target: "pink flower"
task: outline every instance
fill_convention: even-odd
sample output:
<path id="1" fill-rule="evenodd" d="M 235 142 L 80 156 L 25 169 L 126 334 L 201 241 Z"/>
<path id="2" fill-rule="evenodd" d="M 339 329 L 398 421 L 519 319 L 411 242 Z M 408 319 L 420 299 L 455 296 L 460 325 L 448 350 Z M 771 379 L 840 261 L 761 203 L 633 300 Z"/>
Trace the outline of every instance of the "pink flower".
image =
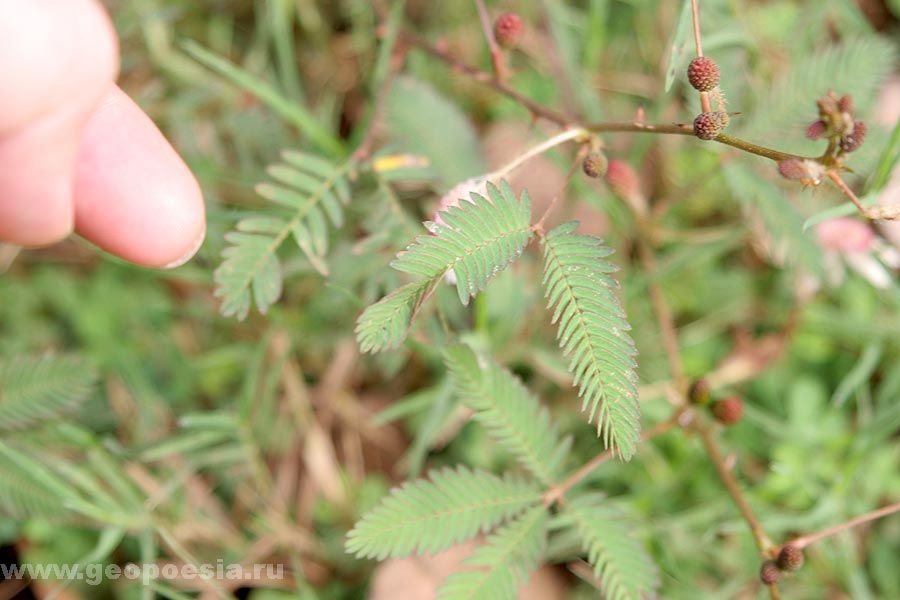
<path id="1" fill-rule="evenodd" d="M 815 227 L 820 246 L 825 250 L 824 260 L 829 282 L 833 285 L 839 285 L 844 279 L 844 263 L 863 277 L 876 288 L 885 289 L 890 286 L 893 275 L 886 267 L 895 268 L 900 266 L 900 250 L 883 242 L 875 233 L 867 223 L 848 217 L 840 217 L 821 222 Z"/>

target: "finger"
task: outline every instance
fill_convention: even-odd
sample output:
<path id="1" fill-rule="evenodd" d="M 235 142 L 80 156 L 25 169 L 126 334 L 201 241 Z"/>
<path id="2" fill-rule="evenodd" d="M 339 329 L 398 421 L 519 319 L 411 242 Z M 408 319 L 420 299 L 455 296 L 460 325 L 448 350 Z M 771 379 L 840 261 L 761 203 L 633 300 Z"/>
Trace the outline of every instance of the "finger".
<path id="1" fill-rule="evenodd" d="M 0 80 L 3 92 L 0 96 L 0 239 L 27 246 L 44 245 L 65 237 L 72 230 L 71 176 L 81 130 L 95 104 L 114 77 L 118 67 L 116 37 L 109 19 L 98 3 L 93 0 L 0 0 Z"/>
<path id="2" fill-rule="evenodd" d="M 86 125 L 77 158 L 74 181 L 75 229 L 79 234 L 104 249 L 136 264 L 155 267 L 174 267 L 190 258 L 202 242 L 205 231 L 205 213 L 202 195 L 198 183 L 182 160 L 143 111 L 117 87 L 112 85 Z"/>

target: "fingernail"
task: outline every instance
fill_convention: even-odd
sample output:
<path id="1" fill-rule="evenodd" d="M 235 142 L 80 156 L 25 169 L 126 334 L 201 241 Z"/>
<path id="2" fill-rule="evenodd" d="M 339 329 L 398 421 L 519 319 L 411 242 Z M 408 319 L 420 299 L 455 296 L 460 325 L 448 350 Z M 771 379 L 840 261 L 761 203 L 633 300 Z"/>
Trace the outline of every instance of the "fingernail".
<path id="1" fill-rule="evenodd" d="M 204 223 L 203 228 L 200 235 L 188 251 L 180 257 L 162 267 L 162 268 L 167 270 L 176 268 L 181 266 L 190 260 L 197 252 L 202 245 L 205 239 L 206 229 L 206 224 Z"/>

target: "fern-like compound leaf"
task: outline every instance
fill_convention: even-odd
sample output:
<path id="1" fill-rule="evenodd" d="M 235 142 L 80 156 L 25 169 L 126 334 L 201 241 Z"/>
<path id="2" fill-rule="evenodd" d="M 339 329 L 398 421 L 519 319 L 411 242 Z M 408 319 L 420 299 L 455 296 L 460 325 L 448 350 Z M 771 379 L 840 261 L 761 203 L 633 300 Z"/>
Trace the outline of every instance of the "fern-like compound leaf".
<path id="1" fill-rule="evenodd" d="M 356 330 L 357 339 L 363 352 L 377 352 L 399 346 L 406 337 L 410 323 L 419 306 L 436 284 L 436 280 L 423 280 L 406 284 L 367 308 L 358 319 Z"/>
<path id="2" fill-rule="evenodd" d="M 563 352 L 570 360 L 569 369 L 583 399 L 583 409 L 592 423 L 596 420 L 598 432 L 605 444 L 625 460 L 631 459 L 640 437 L 640 415 L 636 385 L 636 348 L 628 332 L 630 328 L 623 309 L 614 291 L 619 286 L 611 275 L 617 268 L 604 259 L 613 252 L 594 237 L 572 233 L 578 224 L 573 222 L 557 227 L 543 238 L 545 265 L 543 283 L 549 307 L 554 309 L 552 321 L 558 324 L 557 336 Z"/>
<path id="3" fill-rule="evenodd" d="M 558 478 L 570 445 L 570 438 L 562 439 L 557 429 L 551 422 L 547 410 L 541 407 L 536 399 L 516 376 L 490 359 L 476 356 L 472 350 L 463 345 L 451 345 L 445 351 L 445 361 L 450 372 L 458 395 L 475 410 L 474 418 L 483 425 L 495 440 L 546 486 L 552 486 Z"/>
<path id="4" fill-rule="evenodd" d="M 532 236 L 530 203 L 526 190 L 519 199 L 504 180 L 499 188 L 489 183 L 487 198 L 473 192 L 470 200 L 464 200 L 440 214 L 444 224 L 426 223 L 432 235 L 421 235 L 391 263 L 394 268 L 430 279 L 437 279 L 452 270 L 455 276 L 459 299 L 465 306 L 470 298 L 485 288 L 489 280 L 518 257 Z"/>
<path id="5" fill-rule="evenodd" d="M 83 360 L 73 357 L 50 356 L 39 358 L 19 358 L 0 362 L 0 433 L 29 428 L 71 413 L 79 407 L 92 393 L 96 382 L 96 374 L 93 368 Z"/>
<path id="6" fill-rule="evenodd" d="M 462 571 L 450 575 L 438 592 L 438 600 L 514 600 L 520 587 L 525 583 L 530 573 L 536 568 L 546 549 L 547 511 L 543 506 L 535 506 L 513 521 L 496 530 L 488 539 L 486 544 L 478 548 L 464 564 L 479 569 Z"/>
<path id="7" fill-rule="evenodd" d="M 283 162 L 269 167 L 268 172 L 274 182 L 260 183 L 256 188 L 257 193 L 279 207 L 280 216 L 252 216 L 238 222 L 236 230 L 225 235 L 228 246 L 223 252 L 224 260 L 214 274 L 217 287 L 215 295 L 222 298 L 221 313 L 243 319 L 248 315 L 252 300 L 263 315 L 280 298 L 282 290 L 282 274 L 277 252 L 286 239 L 292 238 L 319 272 L 328 274 L 324 258 L 327 252 L 329 226 L 340 227 L 343 223 L 343 206 L 350 201 L 350 189 L 346 176 L 351 164 L 336 165 L 318 156 L 285 150 L 282 154 Z"/>
<path id="8" fill-rule="evenodd" d="M 573 528 L 581 539 L 590 564 L 600 584 L 604 599 L 610 600 L 633 600 L 652 597 L 659 584 L 657 568 L 640 542 L 634 538 L 622 512 L 604 501 L 603 497 L 596 494 L 587 494 L 566 502 L 557 518 L 560 525 Z"/>
<path id="9" fill-rule="evenodd" d="M 377 507 L 362 517 L 348 535 L 345 546 L 346 551 L 360 557 L 374 557 L 378 559 L 408 555 L 412 553 L 436 553 L 491 529 L 501 522 L 540 502 L 540 489 L 535 483 L 509 477 L 501 478 L 489 473 L 460 468 L 430 472 L 429 479 L 409 482 L 393 490 Z"/>

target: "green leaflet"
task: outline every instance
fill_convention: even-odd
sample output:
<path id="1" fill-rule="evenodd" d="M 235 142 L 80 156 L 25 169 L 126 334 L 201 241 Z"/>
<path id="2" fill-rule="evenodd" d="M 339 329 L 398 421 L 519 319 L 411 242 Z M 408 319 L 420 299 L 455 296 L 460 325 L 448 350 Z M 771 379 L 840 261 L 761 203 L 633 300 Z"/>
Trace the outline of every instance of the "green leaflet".
<path id="1" fill-rule="evenodd" d="M 470 558 L 464 561 L 465 565 L 480 568 L 476 570 L 465 570 L 451 574 L 438 592 L 438 600 L 514 600 L 521 586 L 527 580 L 529 573 L 535 569 L 546 548 L 547 512 L 544 506 L 535 506 L 512 522 L 501 527 L 490 536 L 486 544 L 479 547 Z"/>
<path id="2" fill-rule="evenodd" d="M 433 235 L 419 235 L 390 265 L 397 270 L 423 277 L 420 281 L 404 286 L 365 310 L 358 320 L 356 331 L 358 340 L 365 352 L 374 352 L 398 346 L 404 339 L 412 316 L 423 300 L 445 275 L 453 271 L 460 303 L 467 305 L 470 297 L 483 290 L 494 276 L 517 258 L 532 237 L 530 203 L 526 191 L 519 199 L 504 180 L 499 188 L 491 184 L 487 186 L 488 198 L 473 193 L 470 200 L 463 200 L 458 207 L 451 207 L 440 215 L 445 224 L 426 223 Z"/>
<path id="3" fill-rule="evenodd" d="M 562 439 L 556 427 L 551 421 L 547 411 L 527 389 L 518 378 L 489 358 L 479 357 L 466 346 L 459 344 L 445 348 L 445 361 L 451 374 L 457 394 L 475 410 L 475 419 L 484 426 L 495 440 L 546 486 L 556 483 L 571 442 L 570 438 Z"/>
<path id="4" fill-rule="evenodd" d="M 215 295 L 222 298 L 221 313 L 226 316 L 235 316 L 241 320 L 247 316 L 252 299 L 262 315 L 280 298 L 282 291 L 282 272 L 276 251 L 291 236 L 317 270 L 325 276 L 328 272 L 324 259 L 328 249 L 328 228 L 343 226 L 343 206 L 350 201 L 350 188 L 345 176 L 352 167 L 352 163 L 337 165 L 318 156 L 287 150 L 282 155 L 284 162 L 269 167 L 268 172 L 274 181 L 257 185 L 256 192 L 282 209 L 271 211 L 284 216 L 259 215 L 243 219 L 225 238 L 229 245 L 223 251 L 224 260 L 213 275 L 217 286 Z"/>
<path id="5" fill-rule="evenodd" d="M 96 373 L 92 367 L 77 357 L 59 357 L 21 358 L 0 362 L 0 433 L 24 429 L 42 424 L 70 413 L 78 408 L 93 392 L 96 382 Z"/>
<path id="6" fill-rule="evenodd" d="M 393 490 L 376 508 L 364 515 L 348 535 L 345 545 L 347 552 L 363 557 L 382 559 L 418 553 L 436 553 L 491 529 L 501 522 L 540 502 L 540 489 L 533 483 L 509 477 L 501 478 L 489 473 L 459 468 L 429 472 L 429 479 L 408 482 Z"/>
<path id="7" fill-rule="evenodd" d="M 640 542 L 633 537 L 621 511 L 604 501 L 603 497 L 597 494 L 588 494 L 568 500 L 558 516 L 558 523 L 573 528 L 580 537 L 595 575 L 600 582 L 603 597 L 609 600 L 630 600 L 651 597 L 659 584 L 656 566 Z"/>
<path id="8" fill-rule="evenodd" d="M 601 241 L 592 237 L 573 233 L 578 223 L 572 222 L 559 226 L 543 238 L 545 260 L 544 285 L 549 308 L 554 308 L 552 322 L 558 324 L 557 336 L 563 352 L 570 360 L 569 369 L 583 399 L 583 410 L 588 413 L 589 421 L 597 423 L 598 432 L 606 445 L 626 461 L 634 454 L 640 435 L 640 413 L 636 386 L 637 380 L 634 342 L 628 333 L 630 328 L 620 303 L 614 292 L 618 285 L 611 275 L 617 268 L 605 259 L 613 250 L 601 245 Z"/>

